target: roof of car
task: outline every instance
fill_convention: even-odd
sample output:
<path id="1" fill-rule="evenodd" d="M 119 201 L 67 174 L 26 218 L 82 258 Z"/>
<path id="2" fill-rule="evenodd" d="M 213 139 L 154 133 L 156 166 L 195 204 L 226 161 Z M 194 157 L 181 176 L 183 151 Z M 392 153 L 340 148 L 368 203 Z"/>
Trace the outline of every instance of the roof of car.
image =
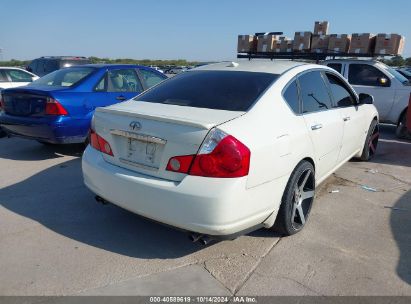
<path id="1" fill-rule="evenodd" d="M 241 60 L 227 61 L 205 65 L 197 67 L 192 70 L 215 70 L 238 71 L 261 72 L 276 74 L 281 74 L 293 68 L 299 66 L 307 64 L 302 62 L 287 60 L 263 60 L 259 59 L 257 60 Z"/>
<path id="2" fill-rule="evenodd" d="M 73 67 L 87 67 L 104 68 L 147 68 L 147 67 L 139 65 L 131 64 L 84 64 L 86 65 L 82 65 L 70 66 Z"/>

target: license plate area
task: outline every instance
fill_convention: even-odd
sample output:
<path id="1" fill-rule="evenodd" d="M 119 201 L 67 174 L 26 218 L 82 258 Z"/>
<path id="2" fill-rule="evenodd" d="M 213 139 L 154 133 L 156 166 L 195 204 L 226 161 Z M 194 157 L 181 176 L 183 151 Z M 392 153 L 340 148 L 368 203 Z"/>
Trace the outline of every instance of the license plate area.
<path id="1" fill-rule="evenodd" d="M 117 136 L 120 141 L 119 147 L 121 147 L 119 161 L 131 166 L 154 171 L 158 170 L 161 162 L 161 157 L 163 153 L 166 142 L 166 140 L 156 137 L 144 134 L 120 130 L 112 130 L 110 134 Z"/>

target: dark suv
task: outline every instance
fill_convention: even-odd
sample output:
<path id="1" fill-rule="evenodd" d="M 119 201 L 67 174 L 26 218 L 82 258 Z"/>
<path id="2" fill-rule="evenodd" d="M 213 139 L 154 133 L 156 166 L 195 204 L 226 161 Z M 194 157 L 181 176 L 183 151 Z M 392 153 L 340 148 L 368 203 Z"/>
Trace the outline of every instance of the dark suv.
<path id="1" fill-rule="evenodd" d="M 27 71 L 31 72 L 41 77 L 52 72 L 61 68 L 66 67 L 77 65 L 82 65 L 91 63 L 89 59 L 85 57 L 61 56 L 44 56 L 46 57 L 41 57 L 33 60 L 27 67 Z"/>

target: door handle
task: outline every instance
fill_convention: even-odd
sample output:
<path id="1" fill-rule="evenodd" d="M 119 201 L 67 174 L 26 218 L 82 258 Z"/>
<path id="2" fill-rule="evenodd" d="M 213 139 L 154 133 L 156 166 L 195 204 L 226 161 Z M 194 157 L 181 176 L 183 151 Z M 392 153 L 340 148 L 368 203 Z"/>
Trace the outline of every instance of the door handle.
<path id="1" fill-rule="evenodd" d="M 345 121 L 349 121 L 351 119 L 348 115 L 347 117 L 344 117 L 343 120 Z"/>
<path id="2" fill-rule="evenodd" d="M 122 101 L 126 100 L 126 97 L 125 97 L 121 95 L 119 96 L 117 96 L 116 99 Z"/>
<path id="3" fill-rule="evenodd" d="M 324 126 L 321 124 L 315 124 L 317 125 L 312 125 L 311 128 L 313 130 L 317 130 L 322 128 Z"/>

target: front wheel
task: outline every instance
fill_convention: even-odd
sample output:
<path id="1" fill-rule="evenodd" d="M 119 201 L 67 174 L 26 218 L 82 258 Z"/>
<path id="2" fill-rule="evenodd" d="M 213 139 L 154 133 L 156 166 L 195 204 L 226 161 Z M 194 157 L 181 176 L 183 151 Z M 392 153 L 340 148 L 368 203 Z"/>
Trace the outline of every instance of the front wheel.
<path id="1" fill-rule="evenodd" d="M 308 219 L 314 199 L 315 189 L 315 173 L 313 165 L 307 161 L 302 161 L 297 166 L 291 175 L 284 192 L 281 204 L 274 227 L 275 230 L 285 235 L 292 235 L 303 229 Z"/>
<path id="2" fill-rule="evenodd" d="M 370 126 L 364 145 L 362 154 L 360 158 L 363 161 L 367 161 L 371 160 L 374 156 L 375 155 L 379 139 L 379 129 L 378 124 L 376 120 L 373 120 Z"/>

